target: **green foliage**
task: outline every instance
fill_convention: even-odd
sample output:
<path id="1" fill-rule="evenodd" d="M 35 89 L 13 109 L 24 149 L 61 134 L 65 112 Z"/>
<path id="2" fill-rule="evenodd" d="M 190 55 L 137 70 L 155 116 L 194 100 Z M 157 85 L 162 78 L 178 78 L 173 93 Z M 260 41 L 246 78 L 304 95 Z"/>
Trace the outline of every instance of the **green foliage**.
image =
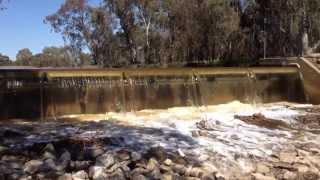
<path id="1" fill-rule="evenodd" d="M 66 0 L 57 12 L 47 17 L 46 21 L 51 24 L 55 31 L 62 33 L 66 41 L 77 55 L 78 60 L 83 49 L 88 49 L 92 56 L 94 63 L 104 67 L 109 66 L 124 66 L 132 64 L 154 65 L 189 64 L 196 62 L 205 64 L 205 59 L 213 59 L 226 66 L 252 63 L 257 59 L 263 57 L 264 38 L 267 41 L 267 56 L 294 56 L 302 54 L 302 36 L 308 32 L 310 44 L 316 45 L 320 44 L 320 1 L 315 0 L 218 0 L 101 0 L 99 7 L 92 7 L 84 0 Z"/>

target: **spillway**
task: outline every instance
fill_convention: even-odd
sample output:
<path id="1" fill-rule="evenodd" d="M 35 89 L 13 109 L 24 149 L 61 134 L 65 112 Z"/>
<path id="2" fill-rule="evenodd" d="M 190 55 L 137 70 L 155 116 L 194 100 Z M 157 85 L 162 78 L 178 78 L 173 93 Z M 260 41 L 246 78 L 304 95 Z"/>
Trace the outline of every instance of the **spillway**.
<path id="1" fill-rule="evenodd" d="M 303 80 L 299 68 L 294 66 L 279 66 L 273 67 L 227 68 L 146 68 L 124 69 L 75 69 L 25 68 L 6 68 L 0 69 L 0 119 L 17 118 L 40 118 L 45 119 L 74 114 L 99 114 L 109 112 L 128 112 L 146 109 L 166 109 L 172 107 L 195 106 L 205 106 L 226 103 L 236 100 L 245 103 L 267 103 L 283 101 L 303 103 L 307 101 L 303 85 Z"/>

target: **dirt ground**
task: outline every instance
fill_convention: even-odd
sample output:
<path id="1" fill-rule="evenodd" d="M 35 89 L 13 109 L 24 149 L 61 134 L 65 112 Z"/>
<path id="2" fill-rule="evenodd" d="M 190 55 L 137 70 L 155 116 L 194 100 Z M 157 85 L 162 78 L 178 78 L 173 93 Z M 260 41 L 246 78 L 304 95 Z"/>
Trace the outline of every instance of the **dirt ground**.
<path id="1" fill-rule="evenodd" d="M 57 120 L 50 120 L 42 122 L 19 120 L 4 121 L 0 123 L 0 179 L 73 179 L 77 180 L 86 179 L 159 179 L 169 180 L 174 179 L 206 179 L 259 179 L 263 180 L 282 179 L 306 179 L 314 180 L 320 178 L 320 106 L 300 105 L 285 103 L 258 106 L 246 105 L 239 103 L 211 107 L 195 108 L 174 108 L 167 110 L 147 110 L 139 112 L 124 114 L 109 113 L 104 115 L 90 115 L 62 117 Z"/>

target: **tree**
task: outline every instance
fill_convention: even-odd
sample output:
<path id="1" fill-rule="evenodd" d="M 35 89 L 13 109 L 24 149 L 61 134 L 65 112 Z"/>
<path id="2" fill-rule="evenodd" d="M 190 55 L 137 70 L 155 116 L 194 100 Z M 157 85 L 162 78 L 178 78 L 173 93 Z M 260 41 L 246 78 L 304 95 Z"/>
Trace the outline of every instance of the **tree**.
<path id="1" fill-rule="evenodd" d="M 27 48 L 25 48 L 20 50 L 19 50 L 16 56 L 16 63 L 17 65 L 28 66 L 32 65 L 31 59 L 33 55 L 31 51 Z"/>
<path id="2" fill-rule="evenodd" d="M 7 56 L 0 53 L 0 66 L 6 66 L 11 64 L 10 58 Z"/>

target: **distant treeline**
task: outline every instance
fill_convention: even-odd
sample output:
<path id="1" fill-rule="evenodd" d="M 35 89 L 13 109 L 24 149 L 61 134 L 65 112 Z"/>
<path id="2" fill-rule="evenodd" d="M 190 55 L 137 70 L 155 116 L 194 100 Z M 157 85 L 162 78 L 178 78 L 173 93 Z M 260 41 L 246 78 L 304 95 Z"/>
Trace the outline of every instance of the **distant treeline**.
<path id="1" fill-rule="evenodd" d="M 266 56 L 296 56 L 316 51 L 320 42 L 320 0 L 314 0 L 102 0 L 98 6 L 93 6 L 85 0 L 66 0 L 56 12 L 46 17 L 45 22 L 51 25 L 55 31 L 62 34 L 72 57 L 69 63 L 73 65 L 81 65 L 84 61 L 82 52 L 90 52 L 89 62 L 105 67 L 112 66 L 141 65 L 158 65 L 163 66 L 167 65 L 206 64 L 227 66 L 254 63 L 255 60 L 264 56 L 264 45 L 266 45 Z M 47 58 L 44 54 L 42 58 Z M 47 59 L 42 61 L 51 61 Z"/>

